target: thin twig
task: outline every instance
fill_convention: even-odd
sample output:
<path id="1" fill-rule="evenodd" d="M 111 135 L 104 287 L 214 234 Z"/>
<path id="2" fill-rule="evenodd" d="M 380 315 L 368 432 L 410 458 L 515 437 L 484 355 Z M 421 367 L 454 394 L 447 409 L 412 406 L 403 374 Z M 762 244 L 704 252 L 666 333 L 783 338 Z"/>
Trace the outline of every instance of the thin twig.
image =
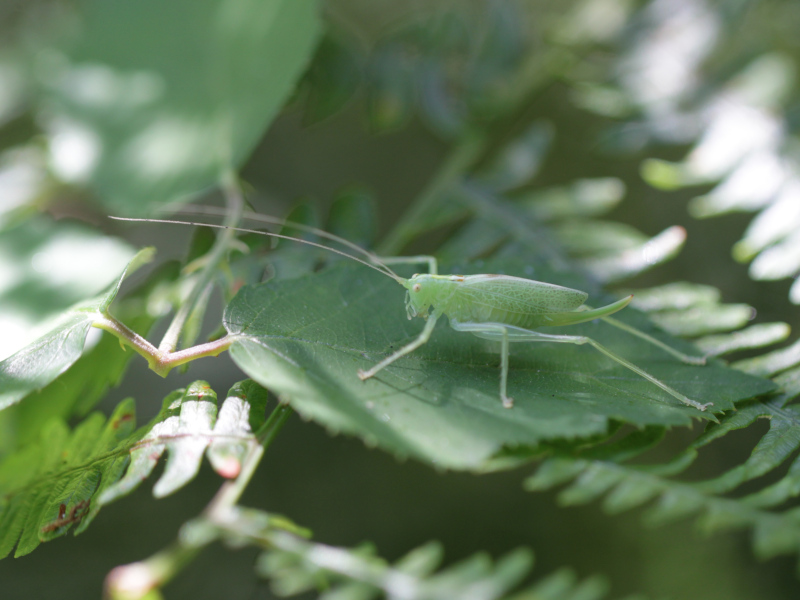
<path id="1" fill-rule="evenodd" d="M 223 229 L 207 256 L 205 266 L 199 274 L 189 294 L 177 311 L 159 346 L 159 350 L 163 352 L 173 352 L 177 348 L 184 325 L 207 288 L 212 282 L 216 275 L 219 263 L 224 259 L 236 234 L 234 229 Z M 225 225 L 231 227 L 235 227 L 241 219 L 244 203 L 237 177 L 234 172 L 230 172 L 223 178 L 222 189 L 226 199 L 228 210 Z"/>
<path id="2" fill-rule="evenodd" d="M 266 449 L 273 441 L 293 412 L 289 405 L 279 404 L 255 436 L 259 443 L 253 444 L 243 462 L 242 468 L 236 480 L 225 482 L 200 517 L 185 524 L 176 540 L 168 546 L 145 560 L 116 567 L 108 575 L 105 582 L 105 596 L 112 599 L 142 598 L 149 592 L 166 584 L 197 556 L 206 545 L 218 539 L 234 508 L 252 477 Z"/>

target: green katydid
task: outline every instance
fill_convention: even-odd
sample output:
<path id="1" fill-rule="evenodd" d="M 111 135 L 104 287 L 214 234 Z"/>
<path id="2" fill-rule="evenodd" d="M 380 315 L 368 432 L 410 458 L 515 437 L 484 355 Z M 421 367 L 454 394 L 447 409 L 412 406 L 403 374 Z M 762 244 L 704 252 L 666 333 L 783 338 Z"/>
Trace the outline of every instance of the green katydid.
<path id="1" fill-rule="evenodd" d="M 583 304 L 589 295 L 582 291 L 544 282 L 504 275 L 439 275 L 436 258 L 428 256 L 381 258 L 353 243 L 317 228 L 255 213 L 245 213 L 246 219 L 287 226 L 337 242 L 367 257 L 366 261 L 345 252 L 311 241 L 274 233 L 222 225 L 177 220 L 113 218 L 123 220 L 176 224 L 228 229 L 286 239 L 321 248 L 347 257 L 389 276 L 406 289 L 406 307 L 408 319 L 420 316 L 427 321 L 418 337 L 367 370 L 358 370 L 358 376 L 363 380 L 369 379 L 388 366 L 428 342 L 439 317 L 447 316 L 451 327 L 457 331 L 471 333 L 480 338 L 500 342 L 501 357 L 500 398 L 504 407 L 509 408 L 514 404 L 507 392 L 509 361 L 509 344 L 513 342 L 544 342 L 589 345 L 616 362 L 654 384 L 686 405 L 705 411 L 712 403 L 703 404 L 689 398 L 589 337 L 538 332 L 535 328 L 572 325 L 599 319 L 655 345 L 686 363 L 702 365 L 706 358 L 687 355 L 640 331 L 609 316 L 626 307 L 634 296 L 629 296 L 603 307 L 591 308 Z M 414 275 L 408 279 L 401 277 L 386 265 L 423 263 L 428 265 L 428 273 Z M 197 211 L 214 215 L 214 209 Z"/>

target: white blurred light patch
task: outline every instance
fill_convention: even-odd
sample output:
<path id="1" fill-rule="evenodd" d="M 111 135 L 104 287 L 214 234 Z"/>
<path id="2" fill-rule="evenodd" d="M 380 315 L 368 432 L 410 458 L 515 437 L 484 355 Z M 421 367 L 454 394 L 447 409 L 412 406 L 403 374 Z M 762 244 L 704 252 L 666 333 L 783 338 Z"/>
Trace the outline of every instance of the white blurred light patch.
<path id="1" fill-rule="evenodd" d="M 88 332 L 84 344 L 84 353 L 92 349 L 99 343 L 102 338 L 103 334 L 103 330 L 93 327 L 91 327 Z"/>
<path id="2" fill-rule="evenodd" d="M 172 176 L 178 173 L 203 171 L 220 163 L 224 153 L 222 149 L 214 150 L 210 145 L 218 144 L 226 138 L 222 135 L 208 134 L 212 131 L 223 132 L 222 127 L 214 127 L 210 117 L 195 122 L 173 116 L 158 119 L 130 141 L 124 152 L 125 161 L 133 171 L 137 171 L 143 178 L 154 179 Z"/>
<path id="3" fill-rule="evenodd" d="M 102 236 L 88 229 L 59 224 L 57 228 L 46 222 L 31 220 L 12 230 L 7 238 L 0 237 L 0 304 L 3 308 L 0 312 L 0 359 L 20 349 L 51 329 L 63 315 L 63 311 L 76 302 L 90 298 L 101 292 L 118 277 L 135 252 L 121 240 Z M 43 240 L 30 255 L 21 254 L 12 237 L 27 227 L 26 235 Z M 43 306 L 34 297 L 32 301 L 18 291 L 29 288 L 37 290 L 37 294 L 50 297 L 52 301 Z"/>
<path id="4" fill-rule="evenodd" d="M 166 87 L 160 75 L 147 71 L 136 71 L 129 73 L 123 73 L 101 64 L 83 64 L 66 69 L 60 76 L 56 87 L 63 97 L 78 105 L 92 109 L 109 110 L 124 114 L 128 110 L 155 102 L 163 93 Z"/>
<path id="5" fill-rule="evenodd" d="M 0 227 L 4 222 L 4 218 L 14 211 L 32 203 L 43 190 L 45 177 L 42 167 L 41 158 L 33 149 L 27 148 L 18 150 L 9 151 L 0 157 Z"/>
<path id="6" fill-rule="evenodd" d="M 745 233 L 744 238 L 734 246 L 734 255 L 737 260 L 743 261 L 750 260 L 758 252 L 800 229 L 800 179 L 794 175 L 786 183 L 773 203 L 753 219 Z"/>
<path id="7" fill-rule="evenodd" d="M 26 266 L 18 261 L 12 252 L 8 252 L 5 248 L 0 247 L 0 294 L 5 290 L 13 288 L 24 279 Z M 5 315 L 9 307 L 5 306 L 0 313 Z"/>
<path id="8" fill-rule="evenodd" d="M 713 48 L 720 30 L 719 18 L 715 12 L 710 10 L 706 2 L 698 0 L 653 0 L 645 10 L 645 17 L 652 23 L 632 46 L 620 68 L 620 78 L 638 102 L 652 110 L 661 112 L 665 104 L 671 105 L 683 95 L 694 89 L 697 83 L 696 73 L 699 66 Z"/>
<path id="9" fill-rule="evenodd" d="M 723 176 L 751 153 L 777 147 L 784 135 L 783 125 L 773 116 L 764 110 L 749 106 L 731 98 L 721 97 L 710 110 L 708 116 L 710 124 L 695 148 L 687 157 L 686 165 L 691 174 L 699 179 L 713 180 Z"/>
<path id="10" fill-rule="evenodd" d="M 102 144 L 96 133 L 87 127 L 76 122 L 60 119 L 52 124 L 50 144 L 50 158 L 52 167 L 57 176 L 65 181 L 74 183 L 87 181 L 97 165 L 102 149 Z"/>
<path id="11" fill-rule="evenodd" d="M 629 0 L 584 0 L 577 4 L 572 12 L 567 18 L 566 22 L 558 34 L 564 41 L 573 43 L 580 42 L 602 42 L 611 40 L 620 34 L 627 21 L 633 8 L 633 2 Z"/>
<path id="12" fill-rule="evenodd" d="M 734 211 L 755 211 L 767 205 L 773 200 L 791 174 L 788 166 L 782 158 L 771 150 L 753 152 L 717 186 L 709 194 L 695 198 L 689 205 L 689 212 L 698 219 Z"/>
<path id="13" fill-rule="evenodd" d="M 35 339 L 31 330 L 34 325 L 30 320 L 28 316 L 12 307 L 6 307 L 0 314 L 0 332 L 2 332 L 2 336 L 0 336 L 0 361 L 9 356 L 28 343 Z"/>
<path id="14" fill-rule="evenodd" d="M 98 280 L 110 281 L 119 273 L 131 256 L 130 247 L 110 238 L 98 238 L 79 235 L 65 235 L 48 240 L 30 259 L 30 268 L 47 280 L 50 286 L 79 293 L 86 288 L 95 293 Z"/>

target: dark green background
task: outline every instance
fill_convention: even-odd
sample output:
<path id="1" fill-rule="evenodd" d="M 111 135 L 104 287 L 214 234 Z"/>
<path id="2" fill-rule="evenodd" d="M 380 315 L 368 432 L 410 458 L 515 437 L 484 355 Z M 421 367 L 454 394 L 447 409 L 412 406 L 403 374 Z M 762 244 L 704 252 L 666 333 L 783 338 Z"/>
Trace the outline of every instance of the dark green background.
<path id="1" fill-rule="evenodd" d="M 481 476 L 441 473 L 412 462 L 402 463 L 355 440 L 329 436 L 317 426 L 293 417 L 267 454 L 243 500 L 244 504 L 282 513 L 313 530 L 316 541 L 349 546 L 369 539 L 390 560 L 433 538 L 444 542 L 448 562 L 483 549 L 496 556 L 521 545 L 532 547 L 538 556 L 534 578 L 569 564 L 583 577 L 601 572 L 611 580 L 613 598 L 638 591 L 654 597 L 742 600 L 795 598 L 800 588 L 793 572 L 795 557 L 782 557 L 760 565 L 754 560 L 747 532 L 702 538 L 689 522 L 650 531 L 640 523 L 640 510 L 614 517 L 604 515 L 598 506 L 558 509 L 552 493 L 523 493 L 520 481 L 533 470 Z M 746 302 L 758 308 L 758 321 L 786 320 L 799 327 L 798 310 L 786 301 L 789 282 L 752 283 L 744 266 L 732 262 L 729 251 L 749 219 L 739 215 L 695 222 L 686 214 L 685 205 L 698 190 L 665 194 L 642 183 L 637 171 L 644 156 L 682 157 L 684 149 L 613 158 L 600 156 L 586 143 L 587 131 L 601 131 L 601 119 L 563 108 L 568 104 L 566 87 L 555 83 L 540 95 L 532 112 L 553 121 L 558 135 L 536 185 L 567 183 L 577 177 L 618 176 L 628 184 L 627 198 L 610 217 L 633 225 L 651 235 L 674 223 L 688 230 L 687 245 L 678 258 L 633 283 L 643 286 L 663 281 L 686 280 L 720 287 L 725 302 Z M 378 136 L 367 134 L 359 100 L 333 119 L 307 128 L 295 109 L 277 120 L 259 144 L 242 173 L 258 189 L 268 189 L 275 199 L 256 208 L 274 215 L 297 197 L 310 195 L 325 207 L 339 187 L 356 181 L 368 185 L 379 197 L 382 232 L 390 226 L 435 171 L 447 148 L 416 121 L 400 133 Z M 197 480 L 173 496 L 159 501 L 152 500 L 149 482 L 132 495 L 105 509 L 85 534 L 44 544 L 29 557 L 0 561 L 0 597 L 9 600 L 36 598 L 98 598 L 104 575 L 114 566 L 146 557 L 171 542 L 182 522 L 201 511 L 220 483 L 206 466 Z M 269 599 L 268 587 L 253 576 L 254 549 L 232 551 L 215 545 L 164 590 L 170 598 Z M 164 380 L 147 370 L 143 360 L 135 360 L 119 389 L 113 391 L 100 408 L 107 411 L 124 396 L 136 397 L 142 422 L 157 412 L 163 395 L 197 378 L 208 379 L 220 394 L 242 376 L 228 357 L 204 360 Z M 766 426 L 759 426 L 731 435 L 707 449 L 686 478 L 705 478 L 743 461 Z M 161 225 L 133 231 L 135 244 L 157 243 L 163 256 L 180 253 L 189 233 Z M 672 431 L 667 443 L 678 449 L 698 431 Z M 222 310 L 217 302 L 208 313 L 215 320 Z"/>

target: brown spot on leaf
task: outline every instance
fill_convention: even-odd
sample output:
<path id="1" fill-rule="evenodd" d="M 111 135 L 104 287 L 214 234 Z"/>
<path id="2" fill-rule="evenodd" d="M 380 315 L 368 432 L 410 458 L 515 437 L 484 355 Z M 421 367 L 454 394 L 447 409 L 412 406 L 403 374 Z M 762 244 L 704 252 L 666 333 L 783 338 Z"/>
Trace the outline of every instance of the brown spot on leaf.
<path id="1" fill-rule="evenodd" d="M 45 525 L 41 529 L 42 533 L 51 532 L 66 526 L 80 521 L 88 513 L 90 505 L 90 500 L 82 500 L 74 505 L 67 515 L 67 506 L 64 504 L 60 504 L 59 509 L 58 518 Z"/>

